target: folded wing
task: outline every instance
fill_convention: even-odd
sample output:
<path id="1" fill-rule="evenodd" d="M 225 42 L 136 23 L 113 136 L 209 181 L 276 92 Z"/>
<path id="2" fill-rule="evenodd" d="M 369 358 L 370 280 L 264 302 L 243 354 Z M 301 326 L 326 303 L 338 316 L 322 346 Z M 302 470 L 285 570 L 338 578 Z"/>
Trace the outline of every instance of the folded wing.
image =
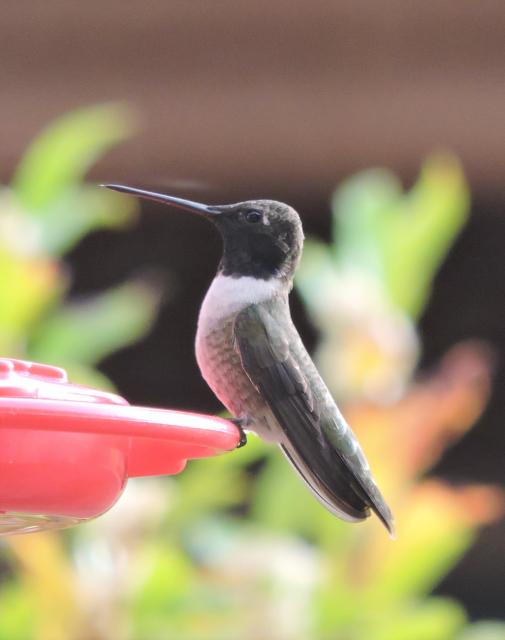
<path id="1" fill-rule="evenodd" d="M 250 305 L 240 312 L 235 321 L 235 344 L 245 371 L 252 383 L 259 391 L 277 420 L 284 434 L 281 444 L 284 453 L 323 505 L 339 517 L 353 521 L 366 519 L 372 508 L 391 534 L 393 530 L 392 515 L 373 480 L 356 438 L 338 410 L 306 351 L 294 327 L 290 324 L 289 331 L 279 325 L 275 318 L 290 316 L 284 300 L 273 300 L 266 304 Z"/>

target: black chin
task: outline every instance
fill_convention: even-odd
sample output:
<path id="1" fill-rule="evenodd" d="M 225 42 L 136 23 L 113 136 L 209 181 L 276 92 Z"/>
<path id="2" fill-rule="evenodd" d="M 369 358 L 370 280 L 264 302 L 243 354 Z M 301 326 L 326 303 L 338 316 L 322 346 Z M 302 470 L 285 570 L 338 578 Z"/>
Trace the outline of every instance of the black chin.
<path id="1" fill-rule="evenodd" d="M 282 267 L 286 259 L 286 254 L 271 236 L 260 234 L 245 235 L 240 234 L 235 237 L 225 237 L 223 255 L 219 269 L 223 275 L 235 277 L 247 276 L 267 280 L 280 276 L 282 272 Z"/>

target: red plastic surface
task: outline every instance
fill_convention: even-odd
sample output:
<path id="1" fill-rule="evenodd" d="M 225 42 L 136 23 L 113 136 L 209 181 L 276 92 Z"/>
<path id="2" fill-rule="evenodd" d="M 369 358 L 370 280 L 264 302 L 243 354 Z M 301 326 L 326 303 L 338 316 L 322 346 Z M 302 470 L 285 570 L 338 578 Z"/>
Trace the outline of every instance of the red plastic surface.
<path id="1" fill-rule="evenodd" d="M 177 411 L 130 406 L 121 396 L 68 383 L 65 371 L 55 367 L 11 359 L 0 359 L 0 534 L 67 525 L 80 520 L 94 517 L 110 508 L 119 497 L 128 477 L 179 473 L 190 459 L 210 456 L 233 449 L 238 445 L 239 433 L 232 423 L 218 418 Z"/>

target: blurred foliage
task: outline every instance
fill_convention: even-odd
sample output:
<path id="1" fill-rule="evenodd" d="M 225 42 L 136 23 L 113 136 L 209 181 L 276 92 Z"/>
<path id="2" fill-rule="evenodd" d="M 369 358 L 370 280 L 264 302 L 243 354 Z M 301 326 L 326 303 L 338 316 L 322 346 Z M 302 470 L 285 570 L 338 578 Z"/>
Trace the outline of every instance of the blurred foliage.
<path id="1" fill-rule="evenodd" d="M 403 192 L 399 181 L 391 172 L 377 169 L 366 171 L 346 181 L 336 192 L 333 201 L 333 243 L 329 246 L 314 239 L 307 239 L 297 281 L 298 289 L 307 306 L 310 316 L 322 335 L 318 356 L 323 375 L 332 382 L 335 394 L 344 400 L 364 397 L 376 402 L 389 402 L 404 393 L 418 361 L 419 343 L 414 322 L 426 305 L 435 273 L 466 220 L 469 207 L 469 194 L 462 171 L 457 160 L 448 154 L 433 157 L 426 162 L 417 181 L 408 193 Z"/>
<path id="2" fill-rule="evenodd" d="M 159 296 L 156 290 L 146 282 L 135 280 L 79 300 L 68 300 L 70 277 L 61 257 L 90 231 L 106 227 L 119 227 L 132 220 L 136 213 L 135 200 L 126 201 L 115 193 L 83 182 L 84 175 L 102 153 L 130 135 L 134 129 L 134 119 L 123 105 L 107 104 L 79 110 L 66 115 L 47 127 L 30 146 L 14 174 L 11 186 L 0 190 L 0 298 L 2 305 L 0 316 L 0 351 L 1 355 L 40 360 L 66 367 L 77 382 L 103 383 L 103 377 L 97 374 L 94 365 L 106 356 L 142 336 L 148 331 L 156 311 Z"/>
<path id="3" fill-rule="evenodd" d="M 91 231 L 106 227 L 119 228 L 135 218 L 136 202 L 125 202 L 116 194 L 84 183 L 84 176 L 95 161 L 107 150 L 131 135 L 136 127 L 131 112 L 121 104 L 105 104 L 79 110 L 61 117 L 43 131 L 26 152 L 15 172 L 10 186 L 0 188 L 0 353 L 4 356 L 38 360 L 66 367 L 75 382 L 112 386 L 94 367 L 102 358 L 145 335 L 155 318 L 160 295 L 152 285 L 137 279 L 80 299 L 70 298 L 71 277 L 63 260 L 64 254 Z M 63 538 L 53 533 L 4 540 L 3 544 L 7 560 L 16 558 L 18 568 L 12 579 L 0 582 L 0 638 L 37 638 L 56 640 L 79 636 L 85 614 L 79 605 L 78 588 Z"/>
<path id="4" fill-rule="evenodd" d="M 391 541 L 375 518 L 357 526 L 336 520 L 315 501 L 276 449 L 251 436 L 247 447 L 217 458 L 192 462 L 180 477 L 131 481 L 119 503 L 105 516 L 67 532 L 36 534 L 4 540 L 0 566 L 0 640 L 50 640 L 264 639 L 281 640 L 497 640 L 505 637 L 505 625 L 494 621 L 469 624 L 464 609 L 455 601 L 429 594 L 469 548 L 481 527 L 502 515 L 503 497 L 495 487 L 467 485 L 455 488 L 426 475 L 448 445 L 463 435 L 481 415 L 490 389 L 489 352 L 479 343 L 456 345 L 435 368 L 418 380 L 414 375 L 420 347 L 415 321 L 426 304 L 433 278 L 468 214 L 468 192 L 456 159 L 447 156 L 429 159 L 412 189 L 405 194 L 394 176 L 383 170 L 368 171 L 345 182 L 334 197 L 334 239 L 330 246 L 309 238 L 296 284 L 321 337 L 317 357 L 331 387 L 362 442 L 378 480 L 396 513 L 398 541 Z M 94 368 L 102 358 L 147 332 L 156 309 L 157 293 L 135 280 L 83 300 L 68 299 L 70 277 L 60 257 L 92 228 L 123 224 L 133 216 L 133 200 L 83 184 L 85 173 L 98 156 L 131 132 L 131 121 L 124 109 L 109 105 L 69 114 L 47 129 L 30 149 L 0 201 L 0 354 L 33 358 L 68 367 L 75 379 L 105 383 Z"/>

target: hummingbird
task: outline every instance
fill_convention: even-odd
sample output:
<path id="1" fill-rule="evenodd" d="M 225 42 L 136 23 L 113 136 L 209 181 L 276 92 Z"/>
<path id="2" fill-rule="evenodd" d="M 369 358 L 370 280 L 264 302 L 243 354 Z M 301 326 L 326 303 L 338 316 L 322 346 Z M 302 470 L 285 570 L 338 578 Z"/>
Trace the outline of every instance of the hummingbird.
<path id="1" fill-rule="evenodd" d="M 266 441 L 277 444 L 320 503 L 339 518 L 350 522 L 362 521 L 374 512 L 393 537 L 394 533 L 393 517 L 373 478 L 366 459 L 356 437 L 342 415 L 307 351 L 291 318 L 288 298 L 303 247 L 304 237 L 300 216 L 291 206 L 274 200 L 251 200 L 227 205 L 208 205 L 181 198 L 118 184 L 106 184 L 107 188 L 198 214 L 214 223 L 223 238 L 223 251 L 216 275 L 209 288 L 200 309 L 195 342 L 196 359 L 203 377 L 217 397 L 233 416 L 245 442 L 245 431 L 253 431 Z"/>

